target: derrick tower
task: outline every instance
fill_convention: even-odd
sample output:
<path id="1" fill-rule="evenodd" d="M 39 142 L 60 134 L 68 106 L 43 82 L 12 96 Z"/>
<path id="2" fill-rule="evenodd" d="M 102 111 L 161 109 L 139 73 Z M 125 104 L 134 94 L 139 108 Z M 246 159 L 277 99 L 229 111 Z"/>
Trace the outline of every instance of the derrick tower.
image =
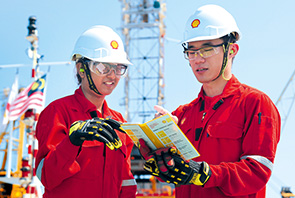
<path id="1" fill-rule="evenodd" d="M 125 49 L 133 65 L 129 67 L 127 75 L 125 77 L 125 92 L 124 96 L 125 116 L 128 122 L 144 122 L 153 118 L 155 111 L 153 108 L 154 104 L 163 105 L 164 95 L 164 45 L 165 27 L 163 19 L 165 18 L 166 6 L 165 0 L 118 0 L 121 2 L 122 10 L 122 22 L 121 26 L 125 41 Z"/>

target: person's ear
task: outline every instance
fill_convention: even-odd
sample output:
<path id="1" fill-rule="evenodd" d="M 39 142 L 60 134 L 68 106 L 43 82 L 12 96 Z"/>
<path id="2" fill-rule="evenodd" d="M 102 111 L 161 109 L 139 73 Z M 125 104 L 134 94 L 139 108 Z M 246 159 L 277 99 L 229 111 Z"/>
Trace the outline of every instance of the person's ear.
<path id="1" fill-rule="evenodd" d="M 76 62 L 76 68 L 78 72 L 77 72 L 80 76 L 82 79 L 85 75 L 85 71 L 82 67 L 82 65 L 79 61 L 77 64 Z"/>
<path id="2" fill-rule="evenodd" d="M 236 55 L 239 50 L 239 45 L 235 43 L 231 44 L 229 52 L 229 55 L 233 57 L 236 56 Z"/>

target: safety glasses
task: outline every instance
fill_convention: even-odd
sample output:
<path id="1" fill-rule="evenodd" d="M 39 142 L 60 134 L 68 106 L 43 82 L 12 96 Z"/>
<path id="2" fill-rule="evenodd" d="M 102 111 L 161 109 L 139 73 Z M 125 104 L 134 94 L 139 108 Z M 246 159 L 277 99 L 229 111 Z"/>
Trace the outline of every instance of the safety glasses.
<path id="1" fill-rule="evenodd" d="M 121 76 L 124 75 L 128 67 L 128 66 L 121 64 L 116 64 L 104 63 L 92 61 L 89 61 L 89 65 L 88 65 L 90 70 L 96 74 L 100 76 L 102 75 L 106 75 L 110 73 L 112 69 L 114 71 L 117 76 Z"/>
<path id="2" fill-rule="evenodd" d="M 221 44 L 209 46 L 201 48 L 197 50 L 191 50 L 189 49 L 184 51 L 184 55 L 185 59 L 190 60 L 191 60 L 195 59 L 198 55 L 202 57 L 203 58 L 208 58 L 214 55 L 219 53 L 220 52 L 220 48 L 217 47 L 224 46 L 225 44 L 226 43 L 221 43 Z"/>

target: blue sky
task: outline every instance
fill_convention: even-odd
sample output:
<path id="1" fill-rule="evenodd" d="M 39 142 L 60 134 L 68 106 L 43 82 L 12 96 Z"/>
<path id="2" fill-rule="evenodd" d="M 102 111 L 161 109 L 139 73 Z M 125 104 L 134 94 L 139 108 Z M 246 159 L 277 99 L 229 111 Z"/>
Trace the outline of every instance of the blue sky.
<path id="1" fill-rule="evenodd" d="M 269 95 L 275 103 L 284 88 L 295 68 L 294 53 L 295 38 L 294 37 L 295 27 L 293 23 L 295 3 L 291 0 L 277 1 L 259 0 L 238 1 L 230 0 L 223 1 L 213 0 L 197 0 L 176 1 L 167 1 L 167 9 L 165 21 L 166 27 L 166 37 L 171 39 L 182 40 L 182 35 L 185 23 L 189 16 L 199 7 L 206 4 L 217 4 L 227 9 L 235 18 L 242 33 L 242 38 L 239 42 L 240 50 L 233 64 L 233 72 L 241 82 L 257 88 Z M 121 21 L 121 4 L 119 0 L 96 1 L 88 0 L 81 1 L 75 0 L 59 0 L 43 1 L 31 0 L 25 1 L 19 0 L 1 2 L 0 11 L 0 41 L 1 45 L 0 54 L 0 65 L 13 64 L 31 64 L 32 60 L 28 58 L 25 52 L 30 45 L 26 39 L 27 33 L 28 18 L 32 15 L 36 16 L 39 35 L 39 53 L 45 56 L 41 62 L 69 61 L 76 40 L 83 31 L 94 25 L 107 25 L 119 32 Z M 165 108 L 172 111 L 181 104 L 188 103 L 196 97 L 201 87 L 196 80 L 183 56 L 180 44 L 167 40 L 165 44 Z M 293 142 L 295 137 L 294 130 L 294 106 L 283 129 L 278 149 L 273 175 L 268 185 L 267 197 L 280 197 L 281 186 L 289 186 L 295 192 L 295 173 L 294 169 L 295 163 L 292 153 L 295 149 Z M 73 93 L 77 86 L 73 64 L 67 65 L 51 66 L 49 75 L 46 104 L 56 99 Z M 122 79 L 117 88 L 107 99 L 109 106 L 123 113 L 125 109 L 119 104 L 124 95 L 124 79 Z M 1 80 L 0 85 L 0 91 L 7 87 L 11 87 L 16 72 L 15 68 L 0 69 Z M 19 69 L 20 85 L 27 86 L 32 82 L 30 67 Z M 49 69 L 44 65 L 41 70 L 45 72 Z"/>

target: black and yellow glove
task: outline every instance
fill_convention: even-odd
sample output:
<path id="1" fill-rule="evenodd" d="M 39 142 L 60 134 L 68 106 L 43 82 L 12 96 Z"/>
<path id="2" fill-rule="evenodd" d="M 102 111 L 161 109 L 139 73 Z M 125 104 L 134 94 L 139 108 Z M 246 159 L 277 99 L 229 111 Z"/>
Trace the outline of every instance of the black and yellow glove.
<path id="1" fill-rule="evenodd" d="M 151 174 L 155 176 L 159 177 L 164 181 L 168 183 L 172 183 L 176 185 L 182 185 L 193 184 L 197 185 L 202 186 L 206 183 L 212 174 L 209 165 L 205 162 L 196 162 L 192 160 L 188 162 L 184 161 L 177 153 L 177 149 L 174 147 L 166 148 L 162 148 L 152 152 L 146 153 L 150 150 L 144 141 L 140 140 L 140 150 L 143 157 L 146 161 L 144 165 L 144 169 Z"/>
<path id="2" fill-rule="evenodd" d="M 122 145 L 122 143 L 117 134 L 115 130 L 125 133 L 125 132 L 121 127 L 121 123 L 115 120 L 108 118 L 105 119 L 96 117 L 90 120 L 82 121 L 77 121 L 72 124 L 70 128 L 69 135 L 69 136 L 71 143 L 77 146 L 81 146 L 85 140 L 96 140 L 102 142 L 112 150 L 120 148 Z"/>

